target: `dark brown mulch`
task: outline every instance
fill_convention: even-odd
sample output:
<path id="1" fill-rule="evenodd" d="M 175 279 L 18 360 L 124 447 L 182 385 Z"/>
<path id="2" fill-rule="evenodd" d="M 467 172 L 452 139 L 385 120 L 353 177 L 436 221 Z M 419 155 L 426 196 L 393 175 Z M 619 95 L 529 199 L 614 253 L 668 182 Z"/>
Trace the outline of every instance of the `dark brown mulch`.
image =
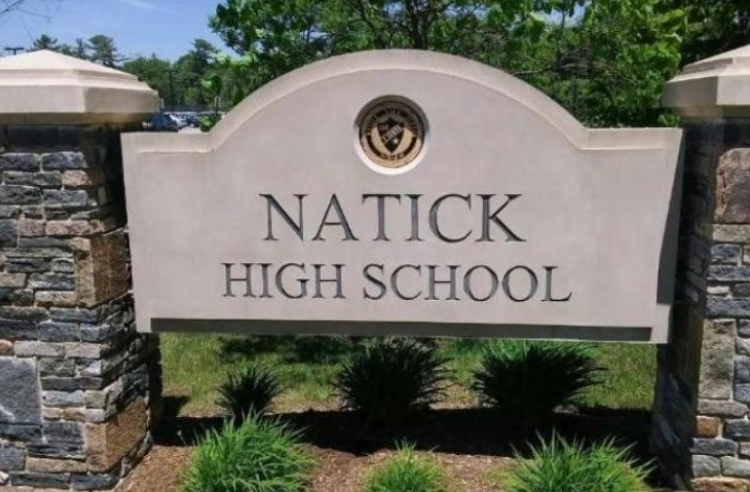
<path id="1" fill-rule="evenodd" d="M 279 419 L 303 431 L 304 440 L 319 463 L 312 481 L 314 492 L 360 492 L 368 470 L 395 452 L 395 443 L 402 441 L 413 443 L 420 452 L 430 452 L 442 464 L 459 492 L 492 492 L 490 472 L 500 466 L 511 466 L 513 449 L 524 450 L 524 439 L 512 437 L 512 427 L 507 427 L 490 411 L 479 409 L 445 409 L 431 411 L 410 425 L 386 430 L 363 429 L 356 415 L 344 412 L 310 412 L 280 415 Z M 173 417 L 164 419 L 158 430 L 156 446 L 133 474 L 123 492 L 175 491 L 190 460 L 195 440 L 206 429 L 221 426 L 221 419 L 206 417 Z M 644 461 L 649 459 L 648 451 L 649 413 L 640 412 L 588 410 L 585 415 L 573 414 L 558 415 L 553 424 L 558 431 L 567 436 L 595 440 L 613 436 L 623 445 L 635 445 L 635 451 Z"/>

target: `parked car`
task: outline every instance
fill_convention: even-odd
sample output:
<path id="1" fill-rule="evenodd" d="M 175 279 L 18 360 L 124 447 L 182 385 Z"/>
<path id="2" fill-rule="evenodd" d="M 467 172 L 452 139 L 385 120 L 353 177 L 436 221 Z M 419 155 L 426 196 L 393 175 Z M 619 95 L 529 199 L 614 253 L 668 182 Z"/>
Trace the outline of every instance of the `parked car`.
<path id="1" fill-rule="evenodd" d="M 164 113 L 154 113 L 144 124 L 144 129 L 148 131 L 159 132 L 177 132 L 180 128 L 175 120 L 175 119 Z"/>
<path id="2" fill-rule="evenodd" d="M 177 125 L 177 129 L 179 130 L 187 126 L 188 126 L 187 122 L 175 113 L 166 113 L 168 117 L 169 117 L 174 120 L 175 124 Z"/>

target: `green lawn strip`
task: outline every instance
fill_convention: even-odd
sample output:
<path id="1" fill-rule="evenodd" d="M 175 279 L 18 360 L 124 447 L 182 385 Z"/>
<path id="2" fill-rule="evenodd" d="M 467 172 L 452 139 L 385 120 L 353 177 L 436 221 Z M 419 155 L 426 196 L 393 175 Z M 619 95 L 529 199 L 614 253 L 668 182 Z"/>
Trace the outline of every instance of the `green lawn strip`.
<path id="1" fill-rule="evenodd" d="M 181 414 L 208 414 L 216 412 L 217 388 L 225 379 L 228 372 L 238 370 L 256 360 L 275 369 L 285 390 L 276 402 L 275 411 L 298 411 L 310 408 L 332 408 L 336 406 L 334 391 L 330 383 L 347 355 L 360 342 L 340 337 L 249 337 L 226 335 L 204 335 L 166 334 L 161 337 L 165 395 L 185 399 Z M 582 402 L 585 406 L 618 409 L 651 409 L 656 367 L 655 346 L 617 344 L 600 344 L 595 351 L 600 366 L 609 369 L 602 374 L 602 384 L 591 389 L 585 395 Z M 448 392 L 447 406 L 470 406 L 475 404 L 475 398 L 467 389 L 471 381 L 473 371 L 480 365 L 482 350 L 489 341 L 462 339 L 441 341 L 440 352 L 449 360 L 448 367 L 452 372 L 455 384 Z"/>

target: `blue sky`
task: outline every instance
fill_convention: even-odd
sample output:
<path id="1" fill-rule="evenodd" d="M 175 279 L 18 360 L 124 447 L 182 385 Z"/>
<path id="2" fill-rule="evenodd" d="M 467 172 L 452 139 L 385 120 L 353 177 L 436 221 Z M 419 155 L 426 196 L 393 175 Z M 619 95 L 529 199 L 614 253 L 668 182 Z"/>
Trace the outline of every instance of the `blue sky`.
<path id="1" fill-rule="evenodd" d="M 88 38 L 96 34 L 105 34 L 114 37 L 121 52 L 127 56 L 156 54 L 169 59 L 176 59 L 188 50 L 194 38 L 201 37 L 209 40 L 219 47 L 223 47 L 223 43 L 208 29 L 208 17 L 214 11 L 219 0 L 27 0 L 33 12 L 40 15 L 15 13 L 0 20 L 0 49 L 9 46 L 29 46 L 34 38 L 46 33 L 62 42 L 72 43 L 76 38 Z"/>

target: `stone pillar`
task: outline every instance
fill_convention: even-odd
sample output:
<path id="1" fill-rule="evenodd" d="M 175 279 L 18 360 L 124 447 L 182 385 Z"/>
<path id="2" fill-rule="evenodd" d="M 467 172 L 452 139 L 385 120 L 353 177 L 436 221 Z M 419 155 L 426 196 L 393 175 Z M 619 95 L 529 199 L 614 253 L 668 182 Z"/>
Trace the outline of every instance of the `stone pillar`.
<path id="1" fill-rule="evenodd" d="M 135 334 L 130 284 L 119 133 L 133 128 L 158 106 L 157 95 L 133 76 L 90 63 L 45 51 L 0 59 L 0 489 L 8 491 L 38 489 L 73 490 L 112 490 L 150 447 L 150 410 L 159 394 L 158 378 L 148 376 L 158 370 L 158 341 Z"/>
<path id="2" fill-rule="evenodd" d="M 675 109 L 684 119 L 685 145 L 677 293 L 671 344 L 660 347 L 657 392 L 654 410 L 653 445 L 662 466 L 675 485 L 703 492 L 747 492 L 750 478 L 750 421 L 747 416 L 750 399 L 750 46 L 686 67 L 683 73 L 668 84 L 664 96 L 665 105 Z"/>

